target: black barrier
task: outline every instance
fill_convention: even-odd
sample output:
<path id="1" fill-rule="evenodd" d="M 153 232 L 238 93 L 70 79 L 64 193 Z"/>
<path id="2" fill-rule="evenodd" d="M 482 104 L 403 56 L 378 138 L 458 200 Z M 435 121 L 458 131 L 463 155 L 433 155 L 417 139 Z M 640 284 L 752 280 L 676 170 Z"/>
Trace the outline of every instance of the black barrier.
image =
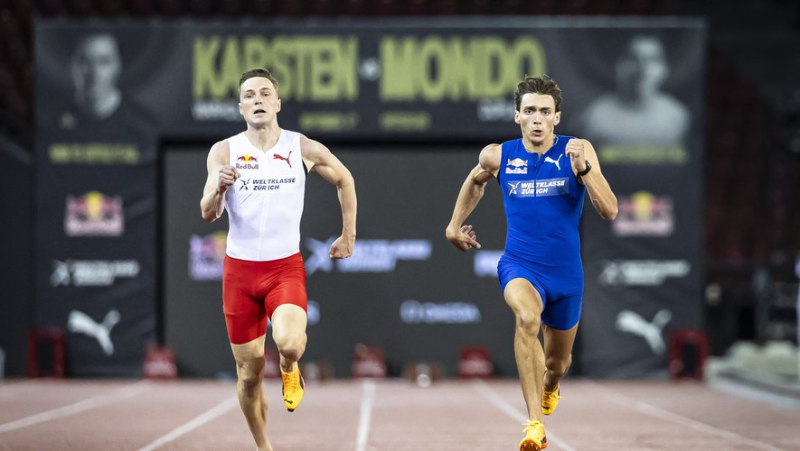
<path id="1" fill-rule="evenodd" d="M 704 24 L 696 19 L 485 18 L 429 22 L 421 20 L 229 22 L 37 21 L 35 27 L 37 139 L 36 325 L 62 327 L 68 334 L 70 372 L 75 375 L 139 375 L 146 344 L 154 340 L 156 317 L 156 260 L 157 150 L 162 140 L 216 141 L 243 130 L 236 103 L 238 79 L 243 70 L 266 64 L 278 76 L 283 100 L 280 124 L 326 142 L 475 142 L 475 148 L 518 136 L 511 93 L 523 74 L 551 74 L 565 91 L 560 132 L 578 134 L 594 141 L 613 187 L 629 207 L 625 232 L 587 221 L 587 241 L 605 250 L 587 247 L 587 302 L 602 313 L 591 315 L 598 323 L 585 322 L 588 341 L 601 343 L 621 312 L 607 313 L 622 305 L 650 323 L 665 302 L 676 308 L 665 327 L 695 327 L 699 320 L 699 249 L 699 210 L 700 112 Z M 663 259 L 653 253 L 662 243 L 669 252 L 665 264 L 679 283 L 639 292 L 593 282 L 608 260 L 612 271 L 637 259 Z M 451 302 L 442 290 L 433 299 L 404 298 L 399 307 L 410 319 L 445 314 L 428 303 Z M 409 237 L 375 234 L 375 240 L 441 240 L 441 224 L 429 232 L 423 227 Z M 458 186 L 433 177 L 429 197 L 442 197 L 452 203 Z M 638 350 L 621 352 L 622 359 L 651 362 L 631 375 L 667 364 Z M 667 210 L 673 212 L 673 235 L 641 238 L 630 227 L 669 229 Z M 420 282 L 400 264 L 399 271 L 380 283 L 408 286 Z M 417 241 L 399 243 L 411 262 L 421 260 L 426 248 Z M 305 248 L 324 247 L 333 232 L 327 230 L 302 243 Z M 498 254 L 481 254 L 478 269 L 487 275 Z M 642 205 L 649 205 L 656 222 L 641 226 Z M 213 247 L 216 238 L 198 234 L 196 246 Z M 330 262 L 318 266 L 320 281 L 329 275 Z M 377 316 L 396 309 L 372 304 Z M 360 221 L 369 221 L 374 212 L 361 208 Z M 352 346 L 354 337 L 340 331 L 338 338 Z M 627 130 L 628 136 L 620 140 L 612 131 Z M 395 209 L 408 217 L 409 203 Z M 195 276 L 214 270 L 200 265 Z M 644 270 L 659 272 L 659 261 Z M 467 309 L 460 314 L 474 318 L 475 311 Z M 639 342 L 620 339 L 620 347 Z M 341 278 L 351 277 L 346 263 Z M 374 171 L 392 171 L 384 163 Z"/>
<path id="2" fill-rule="evenodd" d="M 360 212 L 357 243 L 352 258 L 334 262 L 327 257 L 330 243 L 341 231 L 341 217 L 335 189 L 312 172 L 307 183 L 301 247 L 308 276 L 309 312 L 308 349 L 304 360 L 332 362 L 337 376 L 349 376 L 355 343 L 381 347 L 387 356 L 390 374 L 398 375 L 403 364 L 414 360 L 445 363 L 448 375 L 454 377 L 461 346 L 472 344 L 486 345 L 502 372 L 513 374 L 513 317 L 502 299 L 491 256 L 502 247 L 505 236 L 505 223 L 499 189 L 494 185 L 488 187 L 485 201 L 472 216 L 485 250 L 462 254 L 443 238 L 460 184 L 477 161 L 479 148 L 449 149 L 419 147 L 375 150 L 368 148 L 333 150 L 356 177 Z M 166 193 L 165 203 L 166 257 L 167 342 L 175 349 L 182 374 L 206 376 L 234 370 L 221 307 L 221 263 L 225 247 L 227 215 L 211 225 L 201 219 L 197 205 L 205 177 L 206 148 L 192 151 L 167 150 L 165 167 Z"/>

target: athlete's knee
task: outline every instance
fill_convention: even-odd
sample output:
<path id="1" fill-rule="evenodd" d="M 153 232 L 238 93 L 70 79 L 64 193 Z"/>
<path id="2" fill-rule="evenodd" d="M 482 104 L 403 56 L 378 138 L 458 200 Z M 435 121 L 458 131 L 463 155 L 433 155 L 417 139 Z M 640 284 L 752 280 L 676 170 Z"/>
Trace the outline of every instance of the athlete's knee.
<path id="1" fill-rule="evenodd" d="M 294 334 L 286 334 L 274 337 L 275 342 L 280 354 L 285 358 L 291 360 L 299 360 L 305 349 L 307 338 L 306 333 L 296 333 Z"/>
<path id="2" fill-rule="evenodd" d="M 565 357 L 560 357 L 546 356 L 546 367 L 549 372 L 554 376 L 558 377 L 562 377 L 566 374 L 570 367 L 572 362 L 572 355 L 570 354 Z"/>
<path id="3" fill-rule="evenodd" d="M 539 313 L 529 310 L 524 309 L 515 313 L 517 327 L 522 331 L 529 334 L 538 335 L 539 329 L 541 325 L 541 319 Z"/>
<path id="4" fill-rule="evenodd" d="M 252 396 L 261 385 L 261 382 L 264 376 L 264 362 L 262 357 L 259 362 L 258 360 L 253 360 L 245 362 L 237 362 L 237 373 L 239 381 L 246 396 Z"/>

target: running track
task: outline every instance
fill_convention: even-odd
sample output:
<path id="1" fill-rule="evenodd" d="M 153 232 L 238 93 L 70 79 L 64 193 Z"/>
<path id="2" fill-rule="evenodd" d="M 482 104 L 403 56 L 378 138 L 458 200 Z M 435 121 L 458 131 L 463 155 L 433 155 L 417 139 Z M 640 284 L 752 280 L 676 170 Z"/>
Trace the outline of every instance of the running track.
<path id="1" fill-rule="evenodd" d="M 235 397 L 235 384 L 230 381 L 102 381 L 42 380 L 0 381 L 0 450 L 251 450 L 255 448 Z M 525 414 L 520 390 L 516 381 L 443 381 L 424 389 L 404 380 L 370 381 L 346 380 L 310 384 L 301 408 L 290 414 L 281 405 L 279 381 L 266 380 L 266 391 L 269 404 L 269 432 L 275 451 L 326 450 L 361 451 L 516 450 Z M 563 383 L 563 399 L 556 413 L 546 419 L 550 450 L 800 450 L 800 410 L 780 407 L 739 397 L 696 383 L 567 380 Z"/>

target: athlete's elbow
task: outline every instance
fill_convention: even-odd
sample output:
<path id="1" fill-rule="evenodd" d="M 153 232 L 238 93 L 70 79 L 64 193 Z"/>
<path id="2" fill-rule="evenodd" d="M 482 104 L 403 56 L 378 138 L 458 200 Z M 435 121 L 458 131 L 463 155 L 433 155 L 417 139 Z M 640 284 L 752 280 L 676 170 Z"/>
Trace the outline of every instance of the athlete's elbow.
<path id="1" fill-rule="evenodd" d="M 609 221 L 613 221 L 616 219 L 618 212 L 618 207 L 615 205 L 604 210 L 606 211 L 601 212 L 601 217 L 606 220 Z"/>
<path id="2" fill-rule="evenodd" d="M 213 222 L 217 219 L 217 215 L 212 211 L 208 211 L 201 206 L 201 215 L 204 220 L 209 223 Z"/>
<path id="3" fill-rule="evenodd" d="M 351 190 L 349 189 L 355 190 L 355 181 L 351 174 L 348 171 L 341 176 L 335 183 L 338 189 L 343 190 Z"/>

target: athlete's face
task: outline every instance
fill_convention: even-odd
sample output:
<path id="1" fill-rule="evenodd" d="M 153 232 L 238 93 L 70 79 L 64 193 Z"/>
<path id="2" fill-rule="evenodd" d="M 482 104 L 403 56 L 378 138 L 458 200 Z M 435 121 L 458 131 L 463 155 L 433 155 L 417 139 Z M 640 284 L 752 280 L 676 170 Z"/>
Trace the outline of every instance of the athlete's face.
<path id="1" fill-rule="evenodd" d="M 81 99 L 86 100 L 92 103 L 104 100 L 107 95 L 115 90 L 115 84 L 121 72 L 121 62 L 116 43 L 111 36 L 101 35 L 92 37 L 85 41 L 73 58 L 72 65 L 72 74 L 75 85 Z"/>
<path id="2" fill-rule="evenodd" d="M 640 37 L 635 39 L 630 43 L 626 52 L 619 60 L 616 68 L 619 87 L 627 94 L 636 97 L 648 97 L 658 92 L 668 74 L 668 70 L 662 44 L 659 40 L 649 37 Z"/>
<path id="3" fill-rule="evenodd" d="M 270 80 L 264 77 L 253 77 L 246 80 L 242 85 L 240 89 L 240 97 L 239 110 L 247 123 L 256 127 L 263 126 L 272 122 L 281 108 L 281 103 L 276 88 Z"/>
<path id="4" fill-rule="evenodd" d="M 554 135 L 554 128 L 560 121 L 561 113 L 555 111 L 555 101 L 551 95 L 545 95 L 534 93 L 527 93 L 521 97 L 519 110 L 515 112 L 515 122 L 520 125 L 523 137 L 534 144 L 540 144 Z"/>

